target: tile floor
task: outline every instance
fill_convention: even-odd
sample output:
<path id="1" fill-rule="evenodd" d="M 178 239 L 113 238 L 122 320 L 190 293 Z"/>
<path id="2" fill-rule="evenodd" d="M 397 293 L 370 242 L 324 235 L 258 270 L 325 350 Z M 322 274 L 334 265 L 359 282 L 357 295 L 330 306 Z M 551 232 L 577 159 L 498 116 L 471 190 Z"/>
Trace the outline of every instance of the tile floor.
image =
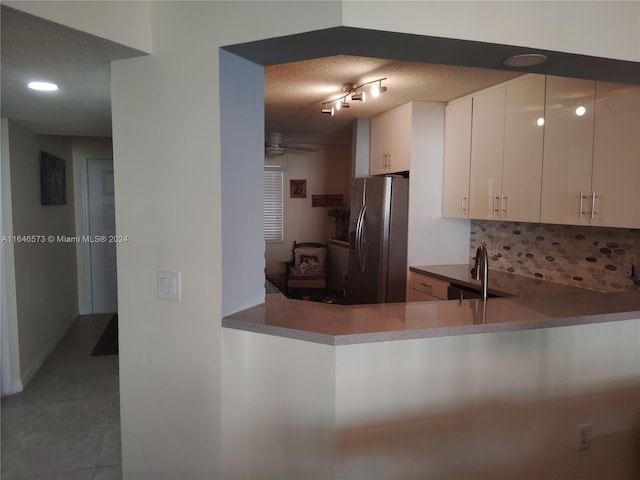
<path id="1" fill-rule="evenodd" d="M 1 407 L 1 480 L 122 480 L 121 462 L 118 355 L 91 357 L 90 353 L 112 315 L 80 316 L 22 393 L 2 398 Z"/>

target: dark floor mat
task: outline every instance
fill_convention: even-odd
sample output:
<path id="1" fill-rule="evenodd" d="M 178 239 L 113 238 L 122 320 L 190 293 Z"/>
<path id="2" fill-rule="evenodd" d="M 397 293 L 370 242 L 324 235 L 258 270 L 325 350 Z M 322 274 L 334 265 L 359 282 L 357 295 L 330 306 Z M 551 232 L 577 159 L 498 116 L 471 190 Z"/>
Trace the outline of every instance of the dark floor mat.
<path id="1" fill-rule="evenodd" d="M 91 354 L 92 356 L 111 355 L 118 354 L 118 315 L 114 314 L 96 344 Z"/>

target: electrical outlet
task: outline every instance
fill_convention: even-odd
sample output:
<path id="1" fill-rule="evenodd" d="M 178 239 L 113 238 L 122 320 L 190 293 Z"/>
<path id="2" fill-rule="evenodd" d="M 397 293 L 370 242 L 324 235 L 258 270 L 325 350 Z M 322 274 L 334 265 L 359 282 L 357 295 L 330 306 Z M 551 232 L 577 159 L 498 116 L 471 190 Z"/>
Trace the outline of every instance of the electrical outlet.
<path id="1" fill-rule="evenodd" d="M 634 274 L 634 265 L 631 263 L 628 263 L 624 264 L 624 274 L 626 278 L 632 278 Z"/>
<path id="2" fill-rule="evenodd" d="M 591 434 L 592 424 L 584 424 L 577 427 L 577 435 L 576 450 L 579 451 L 583 450 L 590 449 L 591 443 Z"/>

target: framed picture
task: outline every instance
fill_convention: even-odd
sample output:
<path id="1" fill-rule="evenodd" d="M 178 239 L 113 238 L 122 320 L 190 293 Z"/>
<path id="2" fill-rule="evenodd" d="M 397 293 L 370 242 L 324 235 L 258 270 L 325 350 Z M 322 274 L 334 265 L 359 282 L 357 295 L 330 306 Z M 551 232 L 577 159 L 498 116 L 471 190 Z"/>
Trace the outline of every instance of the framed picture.
<path id="1" fill-rule="evenodd" d="M 329 194 L 327 195 L 312 195 L 312 207 L 329 207 L 338 206 L 343 204 L 343 194 Z"/>
<path id="2" fill-rule="evenodd" d="M 65 160 L 57 157 L 46 152 L 41 152 L 40 157 L 41 202 L 42 205 L 66 205 L 66 183 Z"/>
<path id="3" fill-rule="evenodd" d="M 290 198 L 307 198 L 307 179 L 290 179 Z"/>

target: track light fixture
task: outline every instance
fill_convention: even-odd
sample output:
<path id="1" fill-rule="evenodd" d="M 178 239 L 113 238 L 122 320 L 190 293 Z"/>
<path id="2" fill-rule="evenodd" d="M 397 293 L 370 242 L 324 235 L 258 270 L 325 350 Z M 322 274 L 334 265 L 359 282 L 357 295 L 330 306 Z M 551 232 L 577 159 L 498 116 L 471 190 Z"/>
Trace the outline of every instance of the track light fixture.
<path id="1" fill-rule="evenodd" d="M 350 104 L 346 101 L 349 96 L 352 101 L 365 102 L 367 98 L 367 94 L 363 87 L 371 85 L 370 93 L 372 97 L 377 98 L 382 93 L 387 91 L 387 87 L 382 85 L 382 81 L 387 79 L 386 77 L 366 82 L 359 85 L 352 83 L 345 83 L 343 86 L 343 91 L 345 94 L 328 102 L 323 102 L 321 113 L 333 116 L 337 110 L 338 111 L 344 108 L 349 108 Z"/>

